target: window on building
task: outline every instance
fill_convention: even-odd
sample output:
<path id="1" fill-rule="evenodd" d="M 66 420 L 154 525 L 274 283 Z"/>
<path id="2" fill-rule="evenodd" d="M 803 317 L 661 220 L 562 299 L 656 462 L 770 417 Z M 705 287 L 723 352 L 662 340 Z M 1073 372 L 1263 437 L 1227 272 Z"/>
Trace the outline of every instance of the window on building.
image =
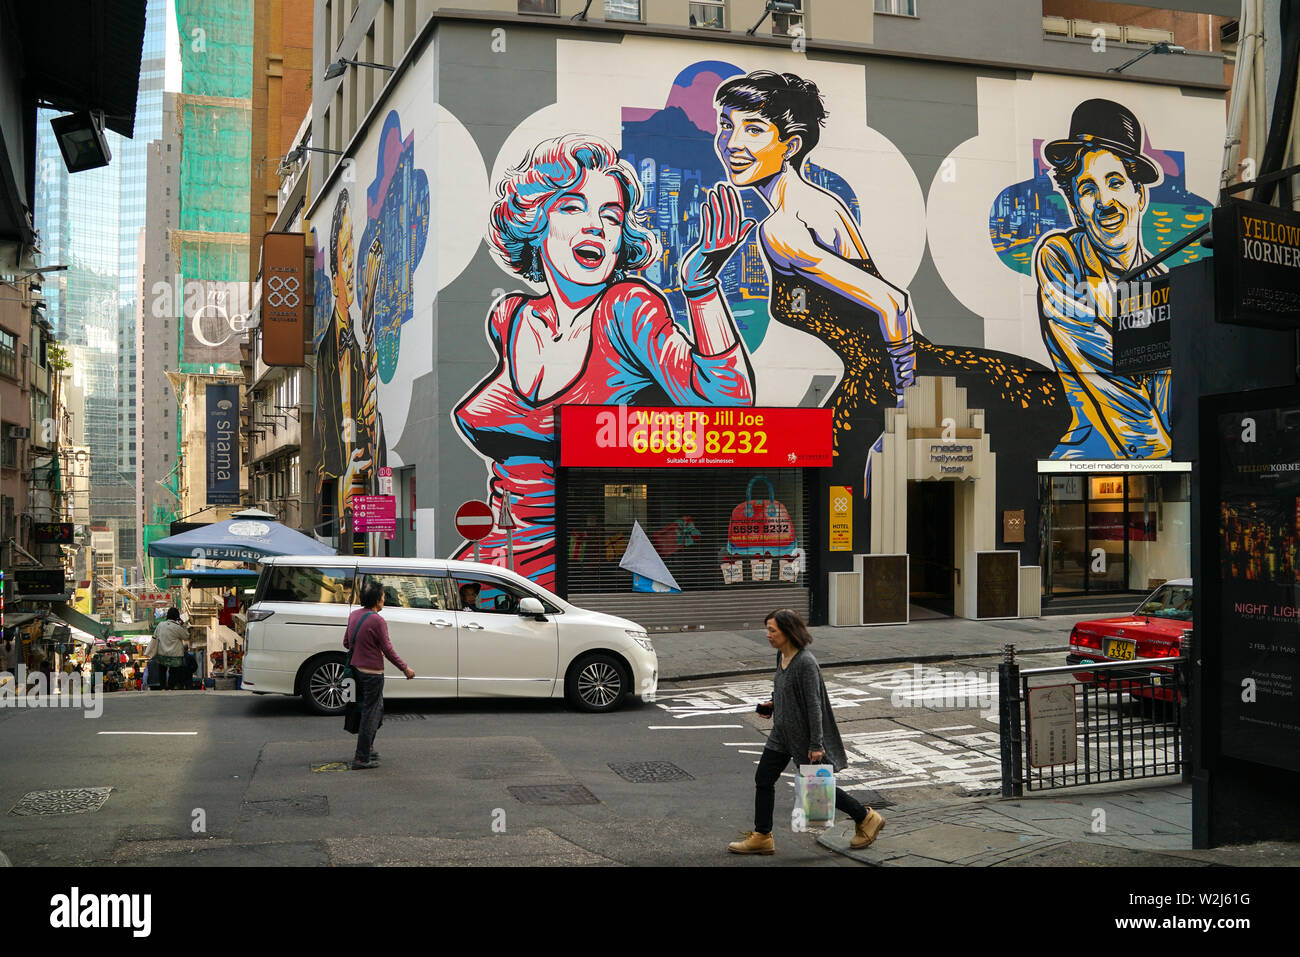
<path id="1" fill-rule="evenodd" d="M 725 5 L 724 0 L 699 0 L 699 2 L 689 2 L 689 26 L 721 30 L 725 28 Z"/>
<path id="2" fill-rule="evenodd" d="M 10 435 L 12 424 L 7 422 L 0 422 L 0 466 L 7 468 L 18 468 L 18 440 Z"/>
<path id="3" fill-rule="evenodd" d="M 881 13 L 916 17 L 916 0 L 875 0 L 875 11 Z"/>
<path id="4" fill-rule="evenodd" d="M 0 328 L 0 373 L 14 378 L 18 376 L 17 339 L 15 335 Z"/>
<path id="5" fill-rule="evenodd" d="M 289 470 L 290 496 L 295 498 L 298 497 L 300 490 L 299 478 L 300 466 L 300 455 L 295 455 L 290 458 Z"/>
<path id="6" fill-rule="evenodd" d="M 523 13 L 545 13 L 554 14 L 558 13 L 557 6 L 558 0 L 518 0 L 518 12 Z"/>
<path id="7" fill-rule="evenodd" d="M 605 11 L 604 15 L 606 20 L 618 20 L 638 22 L 642 20 L 641 0 L 605 0 Z"/>
<path id="8" fill-rule="evenodd" d="M 795 12 L 773 12 L 772 17 L 773 26 L 772 30 L 773 36 L 795 37 L 804 35 L 804 13 L 803 0 L 789 0 L 795 8 Z"/>

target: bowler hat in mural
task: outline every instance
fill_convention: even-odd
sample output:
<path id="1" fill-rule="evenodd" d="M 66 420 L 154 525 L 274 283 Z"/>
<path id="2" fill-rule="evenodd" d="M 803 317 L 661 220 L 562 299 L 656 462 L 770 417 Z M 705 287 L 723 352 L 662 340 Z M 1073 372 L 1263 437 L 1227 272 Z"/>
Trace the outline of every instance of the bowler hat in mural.
<path id="1" fill-rule="evenodd" d="M 1133 161 L 1137 167 L 1136 181 L 1145 184 L 1157 183 L 1161 177 L 1159 169 L 1142 152 L 1143 135 L 1141 125 L 1134 114 L 1121 104 L 1105 99 L 1090 99 L 1077 106 L 1072 115 L 1069 135 L 1066 139 L 1049 142 L 1044 149 L 1044 156 L 1054 167 L 1068 163 L 1076 147 L 1084 145 L 1108 150 Z"/>

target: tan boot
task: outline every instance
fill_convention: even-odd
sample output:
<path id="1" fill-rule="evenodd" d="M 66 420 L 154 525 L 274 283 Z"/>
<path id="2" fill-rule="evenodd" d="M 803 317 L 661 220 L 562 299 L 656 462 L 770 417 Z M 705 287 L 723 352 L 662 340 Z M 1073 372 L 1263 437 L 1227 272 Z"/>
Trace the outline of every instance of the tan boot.
<path id="1" fill-rule="evenodd" d="M 876 839 L 879 833 L 885 826 L 885 819 L 876 811 L 868 808 L 868 813 L 862 822 L 857 824 L 854 837 L 850 840 L 850 848 L 855 849 L 863 849 L 870 846 Z"/>
<path id="2" fill-rule="evenodd" d="M 728 846 L 729 851 L 740 854 L 748 854 L 771 855 L 775 853 L 774 842 L 771 834 L 764 834 L 750 831 L 744 841 L 731 842 Z"/>

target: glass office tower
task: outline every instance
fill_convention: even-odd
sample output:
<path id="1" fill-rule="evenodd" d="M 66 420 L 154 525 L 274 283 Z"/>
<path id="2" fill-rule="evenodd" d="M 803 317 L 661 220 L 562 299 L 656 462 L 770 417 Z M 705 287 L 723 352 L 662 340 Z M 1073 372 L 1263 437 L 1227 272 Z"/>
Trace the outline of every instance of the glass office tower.
<path id="1" fill-rule="evenodd" d="M 37 122 L 37 177 L 35 225 L 39 233 L 42 265 L 68 265 L 67 271 L 47 273 L 42 279 L 48 315 L 59 340 L 66 345 L 76 375 L 86 388 L 84 423 L 73 423 L 91 452 L 90 508 L 92 524 L 108 523 L 116 532 L 119 567 L 136 565 L 134 468 L 136 463 L 135 334 L 135 294 L 137 238 L 147 212 L 145 146 L 160 135 L 166 27 L 169 0 L 148 0 L 134 136 L 130 141 L 112 132 L 105 132 L 113 158 L 107 167 L 69 175 L 48 122 L 56 113 L 40 110 Z"/>

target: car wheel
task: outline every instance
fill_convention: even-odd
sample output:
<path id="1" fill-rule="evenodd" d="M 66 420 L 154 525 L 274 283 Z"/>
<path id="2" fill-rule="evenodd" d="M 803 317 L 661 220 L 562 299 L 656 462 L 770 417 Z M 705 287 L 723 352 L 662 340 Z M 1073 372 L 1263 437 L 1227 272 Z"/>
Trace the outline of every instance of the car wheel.
<path id="1" fill-rule="evenodd" d="M 320 715 L 338 715 L 343 713 L 346 703 L 343 681 L 345 670 L 345 661 L 342 656 L 330 655 L 319 659 L 309 666 L 303 676 L 301 685 L 303 700 L 311 711 Z"/>
<path id="2" fill-rule="evenodd" d="M 571 667 L 566 678 L 566 696 L 571 705 L 580 710 L 588 712 L 609 712 L 619 707 L 630 685 L 622 663 L 609 654 L 594 654 L 581 659 Z"/>

